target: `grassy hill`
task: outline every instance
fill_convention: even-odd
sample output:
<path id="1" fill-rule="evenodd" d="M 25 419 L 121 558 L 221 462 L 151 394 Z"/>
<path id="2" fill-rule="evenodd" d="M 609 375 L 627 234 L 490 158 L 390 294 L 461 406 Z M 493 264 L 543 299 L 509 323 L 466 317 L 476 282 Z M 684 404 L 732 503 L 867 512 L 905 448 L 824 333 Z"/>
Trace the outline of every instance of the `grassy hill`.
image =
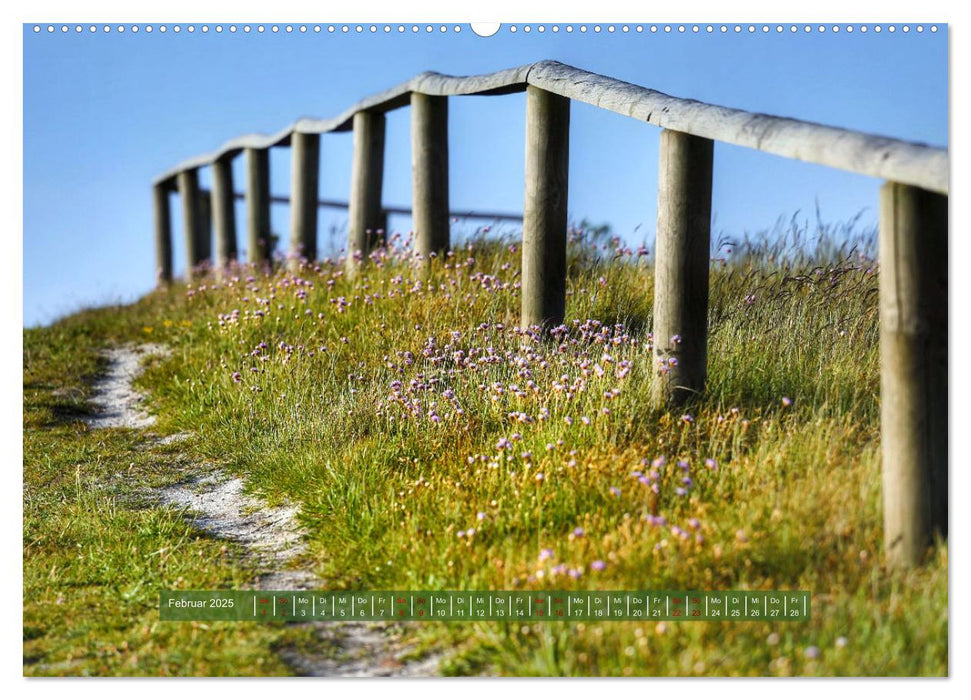
<path id="1" fill-rule="evenodd" d="M 923 568 L 893 573 L 881 566 L 877 265 L 865 256 L 823 245 L 813 253 L 751 246 L 720 255 L 712 264 L 708 388 L 704 396 L 675 414 L 650 408 L 652 275 L 649 259 L 602 240 L 572 236 L 566 325 L 551 332 L 519 328 L 519 249 L 515 243 L 477 239 L 423 270 L 399 246 L 379 253 L 352 279 L 336 261 L 266 276 L 243 267 L 222 279 L 158 291 L 127 307 L 90 310 L 24 334 L 24 668 L 26 674 L 287 674 L 274 649 L 315 642 L 299 627 L 157 622 L 158 589 L 240 587 L 252 573 L 219 542 L 194 531 L 177 513 L 148 506 L 145 491 L 185 477 L 187 457 L 243 476 L 249 489 L 271 503 L 296 502 L 310 537 L 305 563 L 333 589 L 807 589 L 814 592 L 811 623 L 426 624 L 408 629 L 423 649 L 448 648 L 447 673 L 634 675 L 932 675 L 947 674 L 947 545 L 940 542 Z M 192 433 L 177 446 L 146 442 L 137 431 L 88 429 L 79 419 L 90 410 L 90 382 L 103 368 L 100 349 L 125 342 L 164 343 L 171 353 L 152 361 L 139 383 L 158 419 L 154 434 Z"/>

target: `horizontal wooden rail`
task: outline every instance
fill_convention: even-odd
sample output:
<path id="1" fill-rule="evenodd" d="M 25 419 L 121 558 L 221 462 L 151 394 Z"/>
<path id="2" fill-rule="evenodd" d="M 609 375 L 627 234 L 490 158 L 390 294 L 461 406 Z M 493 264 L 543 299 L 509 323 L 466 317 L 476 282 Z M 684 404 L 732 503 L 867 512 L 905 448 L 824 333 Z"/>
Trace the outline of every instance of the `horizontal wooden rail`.
<path id="1" fill-rule="evenodd" d="M 156 272 L 162 285 L 172 278 L 170 189 L 181 193 L 189 279 L 210 261 L 214 230 L 217 275 L 234 262 L 237 250 L 233 198 L 246 198 L 249 262 L 271 264 L 270 203 L 291 203 L 290 266 L 300 270 L 301 258 L 316 259 L 318 207 L 331 206 L 349 209 L 347 266 L 350 274 L 385 237 L 387 214 L 413 214 L 416 251 L 424 261 L 449 249 L 449 204 L 448 96 L 527 93 L 524 216 L 479 212 L 466 216 L 523 221 L 521 325 L 554 327 L 565 318 L 570 105 L 578 101 L 661 127 L 654 293 L 652 396 L 658 407 L 671 408 L 701 395 L 706 377 L 713 158 L 716 141 L 887 180 L 880 194 L 880 281 L 881 407 L 885 557 L 891 566 L 919 564 L 936 534 L 946 536 L 948 503 L 947 444 L 947 284 L 949 157 L 946 149 L 792 119 L 755 113 L 681 98 L 552 61 L 541 62 L 480 76 L 456 77 L 428 72 L 355 104 L 333 119 L 304 118 L 272 135 L 243 135 L 210 152 L 185 161 L 154 180 Z M 386 111 L 411 106 L 412 209 L 382 205 Z M 321 133 L 348 131 L 355 133 L 350 196 L 348 203 L 318 198 Z M 269 195 L 269 148 L 291 146 L 291 196 Z M 246 152 L 246 194 L 234 193 L 231 159 Z M 212 168 L 213 192 L 199 190 L 198 169 Z"/>
<path id="2" fill-rule="evenodd" d="M 520 222 L 523 220 L 523 215 L 509 212 L 495 212 L 484 210 L 452 210 L 449 215 L 451 218 Z M 317 203 L 319 208 L 349 209 L 349 202 L 342 200 L 320 198 Z M 382 205 L 381 209 L 385 214 L 404 215 L 411 215 L 413 210 L 409 207 L 390 205 Z M 286 195 L 270 195 L 269 202 L 276 204 L 290 204 L 290 197 Z M 234 197 L 238 200 L 245 200 L 248 195 L 244 192 L 235 192 Z"/>
<path id="3" fill-rule="evenodd" d="M 664 128 L 782 156 L 911 185 L 942 194 L 948 194 L 949 158 L 946 149 L 793 119 L 757 113 L 677 97 L 553 61 L 542 61 L 528 65 L 479 76 L 455 77 L 427 71 L 402 84 L 360 101 L 333 119 L 303 118 L 272 135 L 250 134 L 226 142 L 218 150 L 189 159 L 156 178 L 155 183 L 175 187 L 175 177 L 184 170 L 205 166 L 246 149 L 289 145 L 292 134 L 350 131 L 355 113 L 363 111 L 387 112 L 410 104 L 410 93 L 440 96 L 507 94 L 525 91 L 529 85 Z"/>

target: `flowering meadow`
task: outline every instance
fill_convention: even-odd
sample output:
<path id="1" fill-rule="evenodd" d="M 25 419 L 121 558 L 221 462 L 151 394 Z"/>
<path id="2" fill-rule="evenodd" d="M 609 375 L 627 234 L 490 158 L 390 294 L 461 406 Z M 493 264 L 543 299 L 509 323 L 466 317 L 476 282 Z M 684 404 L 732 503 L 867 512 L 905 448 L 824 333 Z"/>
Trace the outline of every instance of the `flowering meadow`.
<path id="1" fill-rule="evenodd" d="M 433 260 L 416 260 L 408 238 L 399 235 L 353 267 L 341 258 L 262 271 L 247 265 L 154 293 L 126 310 L 89 311 L 54 325 L 95 338 L 89 346 L 122 341 L 164 343 L 172 352 L 153 362 L 141 380 L 162 434 L 192 432 L 189 448 L 197 458 L 244 477 L 248 488 L 271 503 L 294 502 L 310 538 L 304 562 L 333 590 L 538 589 L 796 589 L 813 591 L 813 620 L 808 623 L 764 622 L 610 623 L 428 623 L 407 628 L 423 649 L 448 649 L 445 673 L 529 675 L 931 675 L 947 673 L 947 546 L 940 542 L 925 566 L 907 573 L 883 568 L 879 446 L 878 264 L 867 251 L 839 245 L 815 255 L 720 245 L 712 260 L 707 389 L 703 395 L 673 412 L 652 407 L 649 386 L 659 368 L 652 360 L 652 251 L 574 229 L 570 241 L 566 322 L 554 328 L 520 328 L 520 242 L 478 235 Z M 270 645 L 286 645 L 300 631 L 274 627 Z"/>

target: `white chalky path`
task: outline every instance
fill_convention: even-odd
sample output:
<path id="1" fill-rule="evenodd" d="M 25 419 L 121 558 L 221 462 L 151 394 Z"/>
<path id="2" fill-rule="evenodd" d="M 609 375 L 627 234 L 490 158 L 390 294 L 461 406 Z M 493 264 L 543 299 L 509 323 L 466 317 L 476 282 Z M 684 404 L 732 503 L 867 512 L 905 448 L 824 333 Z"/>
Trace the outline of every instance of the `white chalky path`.
<path id="1" fill-rule="evenodd" d="M 322 588 L 322 582 L 309 571 L 289 567 L 290 563 L 306 551 L 305 534 L 297 522 L 298 508 L 291 506 L 272 508 L 256 498 L 245 493 L 243 480 L 218 470 L 208 470 L 205 474 L 149 494 L 151 499 L 163 506 L 182 509 L 191 523 L 206 534 L 239 544 L 248 560 L 261 571 L 252 587 L 264 590 L 309 590 Z M 435 676 L 440 662 L 439 656 L 403 661 L 408 649 L 396 644 L 401 628 L 381 623 L 311 623 L 325 648 L 336 646 L 338 653 L 315 655 L 290 649 L 280 649 L 281 658 L 299 674 L 313 676 L 375 677 Z M 98 412 L 86 421 L 91 428 L 147 428 L 156 420 L 142 409 L 143 397 L 132 387 L 145 357 L 166 353 L 164 347 L 157 345 L 126 346 L 114 347 L 107 351 L 108 366 L 106 374 L 94 383 L 93 403 Z M 149 439 L 153 444 L 166 444 L 184 440 L 186 434 Z"/>

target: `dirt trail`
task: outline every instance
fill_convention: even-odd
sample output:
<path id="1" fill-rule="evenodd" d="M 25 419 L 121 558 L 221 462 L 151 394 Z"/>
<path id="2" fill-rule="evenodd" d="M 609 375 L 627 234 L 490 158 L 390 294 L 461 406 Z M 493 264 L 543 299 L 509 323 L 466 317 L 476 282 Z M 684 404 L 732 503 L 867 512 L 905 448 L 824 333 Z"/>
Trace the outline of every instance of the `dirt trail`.
<path id="1" fill-rule="evenodd" d="M 213 536 L 232 541 L 241 545 L 251 561 L 257 564 L 260 573 L 252 587 L 265 590 L 309 590 L 320 587 L 322 583 L 310 571 L 288 568 L 288 564 L 305 551 L 304 532 L 297 523 L 298 508 L 291 506 L 270 508 L 257 499 L 245 494 L 243 480 L 216 470 L 204 476 L 163 489 L 157 496 L 164 505 L 187 510 L 192 524 Z"/>
<path id="2" fill-rule="evenodd" d="M 125 346 L 108 349 L 105 354 L 108 364 L 108 372 L 93 383 L 94 395 L 92 401 L 98 410 L 96 415 L 86 420 L 91 428 L 143 428 L 154 424 L 155 418 L 140 409 L 143 398 L 133 387 L 133 382 L 140 372 L 143 359 L 150 356 L 165 354 L 164 346 L 152 344 L 146 344 L 139 346 Z"/>
<path id="3" fill-rule="evenodd" d="M 252 583 L 253 588 L 265 590 L 304 590 L 323 589 L 323 583 L 309 571 L 293 567 L 292 562 L 305 552 L 304 532 L 297 522 L 298 508 L 294 506 L 271 508 L 255 497 L 245 494 L 243 481 L 222 471 L 199 465 L 198 475 L 188 480 L 146 495 L 161 506 L 181 508 L 194 526 L 210 535 L 238 544 L 247 559 L 260 573 Z M 410 649 L 401 643 L 402 626 L 379 623 L 316 623 L 305 623 L 312 628 L 320 643 L 319 654 L 303 649 L 284 648 L 279 650 L 280 657 L 300 675 L 360 677 L 379 676 L 436 676 L 441 657 L 434 655 L 418 660 L 408 658 Z M 166 352 L 162 345 L 129 346 L 115 347 L 106 352 L 108 372 L 93 385 L 95 392 L 93 402 L 99 412 L 86 422 L 93 428 L 144 428 L 152 425 L 156 419 L 141 409 L 143 398 L 132 386 L 145 358 Z M 146 447 L 180 441 L 189 436 L 183 434 L 164 437 L 146 437 Z"/>

